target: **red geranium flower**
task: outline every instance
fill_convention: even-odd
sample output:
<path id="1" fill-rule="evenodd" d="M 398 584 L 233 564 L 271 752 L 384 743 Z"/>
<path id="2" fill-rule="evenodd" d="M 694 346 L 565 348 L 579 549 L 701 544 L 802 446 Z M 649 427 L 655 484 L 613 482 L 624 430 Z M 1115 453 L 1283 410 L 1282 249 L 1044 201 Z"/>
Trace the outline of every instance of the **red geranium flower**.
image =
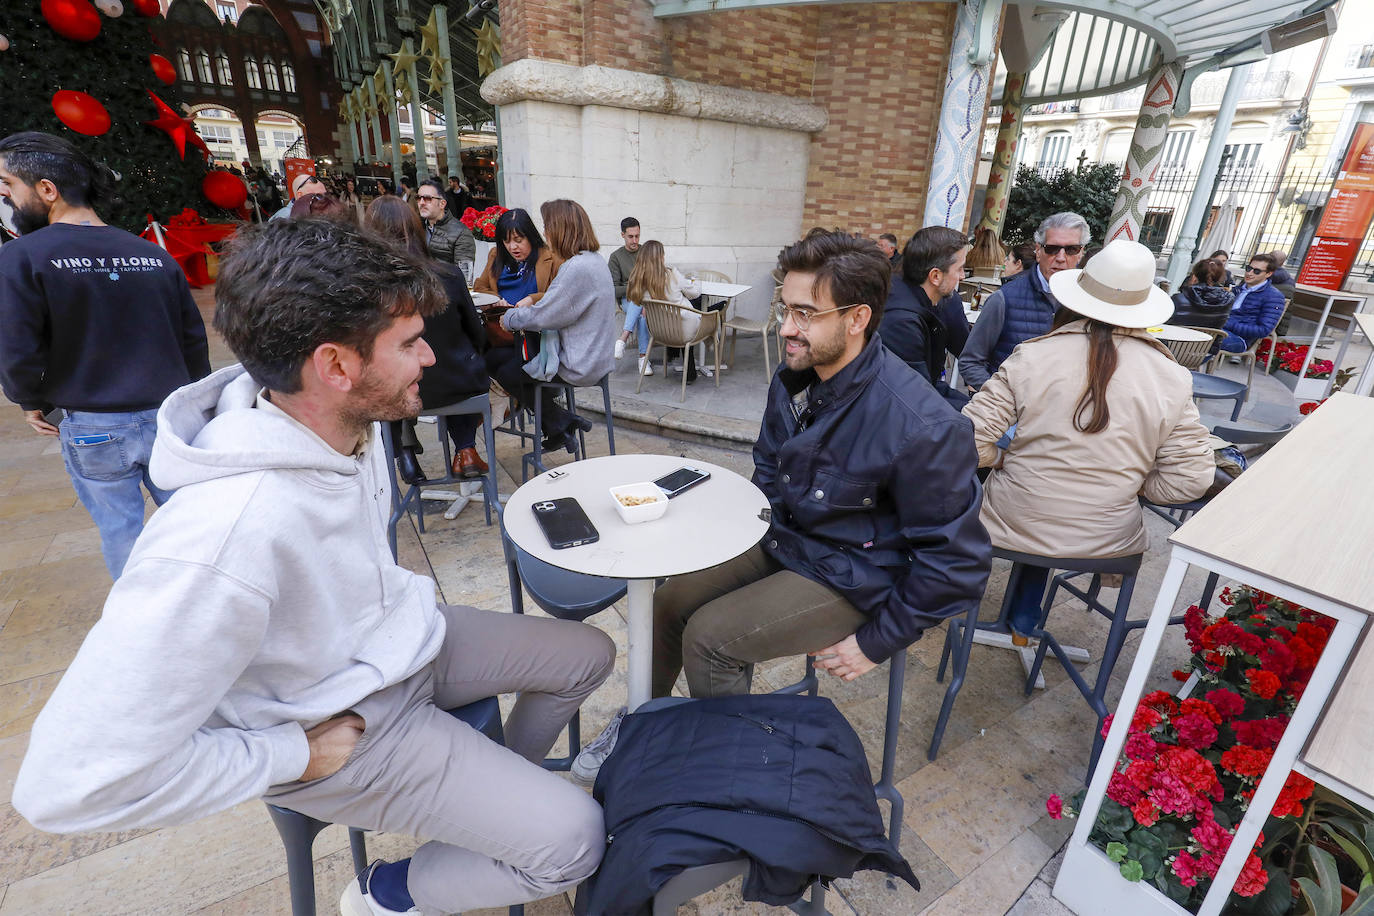
<path id="1" fill-rule="evenodd" d="M 1147 732 L 1163 722 L 1163 717 L 1159 711 L 1147 706 L 1140 706 L 1133 717 L 1131 727 L 1133 731 Z"/>
<path id="2" fill-rule="evenodd" d="M 1220 713 L 1211 703 L 1201 699 L 1189 698 L 1182 701 L 1180 708 L 1181 712 L 1187 714 L 1200 714 L 1215 724 L 1219 724 L 1223 721 Z"/>
<path id="3" fill-rule="evenodd" d="M 1255 778 L 1261 776 L 1267 767 L 1273 753 L 1271 749 L 1258 749 L 1239 744 L 1224 751 L 1220 759 L 1220 764 L 1225 770 L 1240 776 Z"/>
<path id="4" fill-rule="evenodd" d="M 1276 748 L 1286 728 L 1289 720 L 1285 717 L 1273 717 L 1235 723 L 1234 728 L 1238 743 L 1257 748 Z"/>
<path id="5" fill-rule="evenodd" d="M 1156 690 L 1145 695 L 1141 701 L 1141 706 L 1150 708 L 1169 715 L 1177 712 L 1179 705 L 1173 696 L 1163 690 Z"/>
<path id="6" fill-rule="evenodd" d="M 1261 861 L 1254 853 L 1250 853 L 1233 889 L 1235 894 L 1242 897 L 1252 897 L 1263 891 L 1268 881 L 1268 874 L 1264 871 Z"/>
<path id="7" fill-rule="evenodd" d="M 1279 677 L 1271 672 L 1252 668 L 1245 671 L 1245 676 L 1249 684 L 1250 690 L 1257 696 L 1263 699 L 1272 699 L 1280 688 L 1281 684 Z"/>
<path id="8" fill-rule="evenodd" d="M 1219 688 L 1208 692 L 1205 696 L 1206 701 L 1212 705 L 1224 719 L 1231 719 L 1241 714 L 1244 708 L 1244 699 L 1236 692 L 1223 688 Z"/>
<path id="9" fill-rule="evenodd" d="M 1053 794 L 1046 801 L 1047 812 L 1051 818 L 1057 820 L 1063 818 L 1063 802 L 1060 796 Z"/>
<path id="10" fill-rule="evenodd" d="M 1218 732 L 1213 722 L 1203 715 L 1192 712 L 1175 717 L 1172 722 L 1182 745 L 1193 749 L 1202 750 L 1212 745 L 1218 737 Z"/>
<path id="11" fill-rule="evenodd" d="M 1184 747 L 1167 747 L 1160 753 L 1158 768 L 1168 771 L 1179 777 L 1194 793 L 1210 792 L 1219 784 L 1213 764 L 1196 750 Z"/>
<path id="12" fill-rule="evenodd" d="M 1158 821 L 1160 814 L 1159 808 L 1147 798 L 1139 801 L 1131 807 L 1132 814 L 1137 822 L 1143 826 L 1151 826 Z"/>
<path id="13" fill-rule="evenodd" d="M 1180 852 L 1174 860 L 1171 867 L 1181 884 L 1186 887 L 1195 887 L 1202 872 L 1199 861 L 1187 852 Z"/>
<path id="14" fill-rule="evenodd" d="M 1158 743 L 1147 735 L 1133 731 L 1128 736 L 1125 746 L 1124 752 L 1127 757 L 1134 760 L 1154 760 L 1158 752 L 1159 747 Z"/>
<path id="15" fill-rule="evenodd" d="M 1288 777 L 1271 812 L 1274 816 L 1288 816 L 1301 817 L 1304 812 L 1302 803 L 1312 795 L 1316 784 L 1310 779 L 1296 772 L 1291 772 Z"/>

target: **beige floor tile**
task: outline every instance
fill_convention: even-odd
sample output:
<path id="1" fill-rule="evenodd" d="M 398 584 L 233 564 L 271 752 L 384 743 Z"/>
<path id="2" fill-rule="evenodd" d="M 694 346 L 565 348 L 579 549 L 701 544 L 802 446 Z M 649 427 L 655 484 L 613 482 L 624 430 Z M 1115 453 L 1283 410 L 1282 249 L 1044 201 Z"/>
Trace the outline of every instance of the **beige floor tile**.
<path id="1" fill-rule="evenodd" d="M 0 574 L 0 598 L 41 598 L 95 588 L 109 588 L 111 580 L 100 555 L 88 555 L 71 557 L 49 563 L 41 563 L 10 570 Z"/>
<path id="2" fill-rule="evenodd" d="M 6 854 L 0 858 L 0 885 L 8 885 L 76 861 L 148 833 L 144 831 L 78 835 L 56 835 L 42 832 L 32 827 L 9 804 L 0 804 L 0 835 L 5 837 Z M 31 912 L 59 912 L 56 910 L 35 910 Z"/>
<path id="3" fill-rule="evenodd" d="M 1033 832 L 1024 831 L 998 850 L 974 871 L 923 912 L 923 916 L 965 916 L 1003 913 L 1011 907 L 1055 851 L 1044 844 Z"/>
<path id="4" fill-rule="evenodd" d="M 46 702 L 61 677 L 59 671 L 49 674 L 7 684 L 0 686 L 0 739 L 26 734 L 32 726 L 33 720 Z"/>
<path id="5" fill-rule="evenodd" d="M 887 916 L 891 914 L 911 914 L 918 913 L 957 883 L 956 877 L 917 835 L 907 828 L 903 828 L 899 851 L 912 867 L 921 885 L 919 893 L 901 880 L 879 871 L 862 871 L 847 879 L 837 879 L 835 886 L 851 911 L 861 916 Z M 832 916 L 838 916 L 838 911 L 831 909 Z"/>
<path id="6" fill-rule="evenodd" d="M 0 633 L 0 683 L 10 684 L 47 674 L 64 671 L 74 656 L 89 629 L 85 624 L 47 629 L 34 636 L 11 637 L 7 630 Z"/>
<path id="7" fill-rule="evenodd" d="M 67 627 L 83 627 L 88 630 L 99 618 L 110 587 L 107 581 L 98 583 L 92 588 L 28 597 L 17 601 L 1 635 L 6 639 L 23 639 L 38 638 L 44 631 Z"/>
<path id="8" fill-rule="evenodd" d="M 21 486 L 15 488 L 0 501 L 0 518 L 11 518 L 22 517 L 34 512 L 58 511 L 78 505 L 76 494 L 68 483 L 57 487 L 52 487 L 41 489 L 27 489 Z"/>
<path id="9" fill-rule="evenodd" d="M 101 544 L 99 532 L 93 527 L 83 530 L 75 530 L 55 534 L 49 547 L 42 558 L 42 562 L 49 563 L 77 556 L 100 556 Z"/>
<path id="10" fill-rule="evenodd" d="M 54 535 L 48 534 L 0 544 L 0 571 L 9 570 L 31 565 L 39 562 L 52 543 Z M 7 497 L 0 503 L 8 501 Z"/>

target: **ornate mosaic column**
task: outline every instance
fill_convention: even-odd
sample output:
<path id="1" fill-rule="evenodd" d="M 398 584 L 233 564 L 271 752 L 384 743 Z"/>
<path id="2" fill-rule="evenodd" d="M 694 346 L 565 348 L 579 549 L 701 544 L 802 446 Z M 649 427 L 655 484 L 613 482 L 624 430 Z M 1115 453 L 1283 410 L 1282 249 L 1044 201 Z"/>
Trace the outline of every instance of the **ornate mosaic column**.
<path id="1" fill-rule="evenodd" d="M 1149 78 L 1104 242 L 1120 238 L 1138 241 L 1149 195 L 1154 185 L 1157 171 L 1162 159 L 1168 129 L 1178 95 L 1183 69 L 1181 61 L 1158 64 Z"/>
<path id="2" fill-rule="evenodd" d="M 942 101 L 922 226 L 940 225 L 960 229 L 964 227 L 982 131 L 992 70 L 991 64 L 996 55 L 983 55 L 978 52 L 979 31 L 990 17 L 994 25 L 1001 12 L 1000 0 L 969 0 L 958 4 L 944 96 Z M 975 58 L 986 58 L 985 63 L 973 63 Z"/>
<path id="3" fill-rule="evenodd" d="M 982 213 L 978 228 L 989 228 L 1000 238 L 1005 220 L 1009 191 L 1013 181 L 1017 146 L 1020 138 L 1024 115 L 1024 107 L 1021 101 L 1027 73 L 1007 73 L 1003 94 L 1002 111 Z"/>

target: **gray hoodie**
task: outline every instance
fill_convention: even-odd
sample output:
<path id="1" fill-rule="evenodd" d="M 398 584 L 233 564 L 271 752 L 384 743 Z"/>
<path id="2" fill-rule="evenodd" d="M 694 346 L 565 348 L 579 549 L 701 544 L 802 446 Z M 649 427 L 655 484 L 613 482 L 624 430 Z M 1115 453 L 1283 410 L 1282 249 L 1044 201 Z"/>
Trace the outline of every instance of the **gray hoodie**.
<path id="1" fill-rule="evenodd" d="M 237 365 L 171 393 L 161 409 L 150 469 L 157 484 L 177 492 L 151 518 L 92 630 L 37 720 L 14 788 L 13 806 L 36 827 L 53 832 L 109 831 L 183 823 L 262 795 L 271 785 L 298 780 L 309 759 L 304 730 L 418 671 L 436 656 L 445 631 L 432 582 L 394 564 L 385 538 L 391 480 L 376 431 L 359 456 L 343 456 L 295 421 L 275 411 L 254 408 L 259 386 Z"/>
<path id="2" fill-rule="evenodd" d="M 563 263 L 541 300 L 533 305 L 510 310 L 506 316 L 507 326 L 513 330 L 558 331 L 560 367 L 558 374 L 573 385 L 593 385 L 614 368 L 615 314 L 616 302 L 609 269 L 600 256 L 590 251 L 583 251 Z"/>

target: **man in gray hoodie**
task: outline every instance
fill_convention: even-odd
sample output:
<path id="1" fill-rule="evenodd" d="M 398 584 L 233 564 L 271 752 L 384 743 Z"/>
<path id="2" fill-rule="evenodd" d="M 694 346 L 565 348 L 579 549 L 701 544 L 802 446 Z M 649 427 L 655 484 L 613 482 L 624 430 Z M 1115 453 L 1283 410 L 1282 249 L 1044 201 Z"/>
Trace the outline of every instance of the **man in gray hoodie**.
<path id="1" fill-rule="evenodd" d="M 582 624 L 437 604 L 435 583 L 394 563 L 385 536 L 392 481 L 376 423 L 411 416 L 419 410 L 418 379 L 435 358 L 422 337 L 423 317 L 445 306 L 442 288 L 422 264 L 350 226 L 332 221 L 280 221 L 240 231 L 218 277 L 216 326 L 242 362 L 174 392 L 162 406 L 151 464 L 153 478 L 175 494 L 146 527 L 89 635 L 38 719 L 14 788 L 13 806 L 36 827 L 55 832 L 113 831 L 184 823 L 257 797 L 329 822 L 416 835 L 427 840 L 408 861 L 373 864 L 344 889 L 344 914 L 444 913 L 524 902 L 557 893 L 593 873 L 605 848 L 602 812 L 589 796 L 538 765 L 570 718 L 613 668 L 614 645 L 603 633 Z M 441 710 L 497 694 L 519 694 L 500 747 Z"/>

